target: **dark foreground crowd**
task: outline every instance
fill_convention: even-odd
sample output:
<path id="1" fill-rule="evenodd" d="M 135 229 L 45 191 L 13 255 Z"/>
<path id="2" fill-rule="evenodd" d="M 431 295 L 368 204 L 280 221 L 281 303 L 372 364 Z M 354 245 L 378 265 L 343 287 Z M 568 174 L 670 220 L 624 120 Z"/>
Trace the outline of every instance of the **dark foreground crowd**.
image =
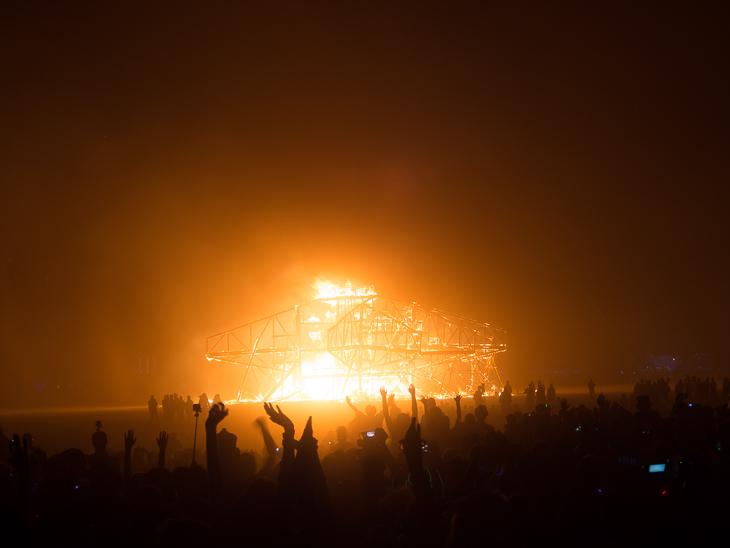
<path id="1" fill-rule="evenodd" d="M 166 431 L 159 434 L 156 454 L 137 447 L 133 430 L 124 434 L 124 454 L 108 454 L 106 434 L 100 429 L 93 433 L 94 455 L 72 448 L 51 456 L 33 448 L 31 438 L 4 440 L 0 478 L 1 521 L 6 537 L 30 546 L 264 546 L 314 546 L 421 547 L 440 546 L 710 546 L 724 541 L 730 494 L 730 413 L 726 400 L 707 405 L 688 399 L 684 392 L 669 392 L 668 412 L 657 412 L 648 394 L 636 395 L 632 410 L 598 395 L 594 407 L 574 406 L 566 399 L 537 405 L 528 413 L 507 407 L 496 429 L 487 422 L 487 408 L 481 404 L 462 417 L 461 397 L 454 398 L 447 413 L 434 400 L 423 398 L 420 407 L 412 388 L 410 409 L 404 413 L 383 389 L 381 411 L 369 405 L 364 413 L 348 400 L 356 415 L 349 430 L 339 428 L 335 439 L 320 444 L 313 436 L 312 416 L 305 425 L 294 425 L 280 406 L 263 405 L 275 432 L 260 420 L 263 447 L 261 458 L 236 446 L 236 436 L 218 427 L 230 410 L 215 402 L 206 414 L 197 464 L 187 450 L 171 451 Z"/>

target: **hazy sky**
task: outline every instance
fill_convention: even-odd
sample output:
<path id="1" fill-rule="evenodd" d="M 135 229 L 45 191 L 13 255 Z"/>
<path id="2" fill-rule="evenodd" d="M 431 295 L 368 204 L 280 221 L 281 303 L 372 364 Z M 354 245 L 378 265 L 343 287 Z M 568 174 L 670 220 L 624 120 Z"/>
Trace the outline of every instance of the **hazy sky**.
<path id="1" fill-rule="evenodd" d="M 580 368 L 600 376 L 649 354 L 728 353 L 728 167 L 730 11 L 726 2 L 570 2 L 43 2 L 7 1 L 0 3 L 0 185 L 0 352 L 3 400 L 42 400 L 52 385 L 71 395 L 88 391 L 144 402 L 149 386 L 182 393 L 227 392 L 238 376 L 204 360 L 205 337 L 309 300 L 315 276 L 373 286 L 379 293 L 505 327 L 509 350 L 497 364 L 518 381 L 554 368 Z M 155 379 L 138 380 L 139 358 L 155 359 Z"/>

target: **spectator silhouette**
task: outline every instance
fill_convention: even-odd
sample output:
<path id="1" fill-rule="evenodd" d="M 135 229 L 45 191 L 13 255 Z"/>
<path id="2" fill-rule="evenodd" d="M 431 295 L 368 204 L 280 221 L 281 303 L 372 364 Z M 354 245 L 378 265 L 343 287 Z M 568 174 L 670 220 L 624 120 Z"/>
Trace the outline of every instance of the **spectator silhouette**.
<path id="1" fill-rule="evenodd" d="M 512 393 L 512 388 L 508 380 L 505 384 L 502 392 L 499 399 L 502 406 L 502 410 L 505 415 L 511 411 Z"/>
<path id="2" fill-rule="evenodd" d="M 526 390 L 526 397 L 525 406 L 528 411 L 534 408 L 535 402 L 536 389 L 533 381 L 531 380 Z"/>
<path id="3" fill-rule="evenodd" d="M 383 421 L 383 413 L 382 411 L 378 413 L 374 405 L 367 405 L 365 413 L 359 410 L 352 402 L 349 396 L 346 396 L 346 402 L 355 414 L 355 418 L 351 421 L 350 426 L 351 431 L 358 432 L 369 431 L 373 431 L 377 428 L 381 428 Z"/>
<path id="4" fill-rule="evenodd" d="M 541 380 L 538 381 L 536 392 L 536 406 L 544 406 L 547 402 L 546 394 L 546 390 L 544 385 Z"/>
<path id="5" fill-rule="evenodd" d="M 158 403 L 153 394 L 148 401 L 148 406 L 150 417 L 153 421 L 158 419 Z"/>

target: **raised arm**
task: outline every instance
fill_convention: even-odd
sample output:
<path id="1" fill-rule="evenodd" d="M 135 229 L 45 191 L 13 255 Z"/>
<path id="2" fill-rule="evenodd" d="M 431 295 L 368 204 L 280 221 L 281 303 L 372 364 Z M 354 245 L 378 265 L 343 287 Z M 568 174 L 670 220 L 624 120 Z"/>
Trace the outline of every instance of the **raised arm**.
<path id="1" fill-rule="evenodd" d="M 568 411 L 571 406 L 568 402 L 567 398 L 561 398 L 560 403 L 561 409 L 560 407 L 559 415 L 560 419 L 564 422 L 566 421 L 567 417 Z"/>
<path id="2" fill-rule="evenodd" d="M 265 447 L 268 454 L 268 457 L 263 467 L 259 472 L 260 475 L 267 476 L 271 475 L 277 463 L 278 455 L 278 447 L 270 433 L 264 418 L 260 417 L 255 421 L 261 430 L 262 435 Z"/>
<path id="3" fill-rule="evenodd" d="M 387 395 L 387 391 L 384 386 L 381 386 L 380 391 L 382 402 L 382 407 L 384 417 L 389 415 L 388 404 Z"/>
<path id="4" fill-rule="evenodd" d="M 418 419 L 418 415 L 416 395 L 416 390 L 414 385 L 410 383 L 408 390 L 411 395 L 411 401 L 412 417 Z"/>
<path id="5" fill-rule="evenodd" d="M 357 416 L 365 415 L 364 414 L 364 413 L 355 407 L 351 400 L 349 396 L 346 396 L 346 401 L 349 406 Z"/>
<path id="6" fill-rule="evenodd" d="M 387 397 L 387 392 L 385 387 L 381 387 L 380 391 L 382 399 L 383 415 L 389 435 L 392 439 L 395 431 L 393 423 L 389 411 Z"/>
<path id="7" fill-rule="evenodd" d="M 279 507 L 279 515 L 284 524 L 291 524 L 296 512 L 298 489 L 297 481 L 295 448 L 297 443 L 294 437 L 295 432 L 293 423 L 281 410 L 277 405 L 275 409 L 272 404 L 264 403 L 264 408 L 271 421 L 283 427 L 284 431 L 282 438 L 282 454 L 277 482 L 277 496 Z"/>
<path id="8" fill-rule="evenodd" d="M 264 403 L 264 408 L 271 421 L 283 427 L 284 431 L 282 437 L 282 451 L 281 464 L 282 472 L 286 471 L 293 463 L 295 456 L 295 448 L 296 444 L 295 435 L 295 431 L 293 423 L 280 409 L 278 405 L 275 407 L 271 404 Z"/>
<path id="9" fill-rule="evenodd" d="M 124 435 L 124 445 L 125 449 L 124 460 L 124 495 L 128 496 L 129 486 L 131 478 L 131 452 L 132 448 L 136 442 L 136 438 L 134 436 L 134 431 L 130 428 Z"/>
<path id="10" fill-rule="evenodd" d="M 158 468 L 165 468 L 166 449 L 169 437 L 166 431 L 162 431 L 156 441 L 159 449 L 158 462 Z"/>
<path id="11" fill-rule="evenodd" d="M 459 424 L 461 422 L 462 418 L 462 412 L 460 404 L 461 399 L 461 395 L 457 394 L 454 398 L 454 399 L 456 406 L 456 420 L 455 424 Z"/>
<path id="12" fill-rule="evenodd" d="M 222 480 L 222 474 L 218 451 L 216 429 L 218 424 L 227 416 L 228 412 L 223 403 L 214 403 L 210 409 L 205 423 L 206 439 L 207 461 L 208 472 L 211 494 L 211 504 L 215 505 L 222 500 L 223 487 Z"/>
<path id="13" fill-rule="evenodd" d="M 421 428 L 414 417 L 403 441 L 403 450 L 409 469 L 411 482 L 418 500 L 431 500 L 432 494 L 429 485 L 429 480 L 423 468 L 422 461 Z"/>
<path id="14" fill-rule="evenodd" d="M 22 446 L 20 436 L 14 433 L 12 439 L 8 441 L 10 457 L 14 475 L 16 479 L 16 507 L 20 513 L 20 517 L 24 523 L 29 523 L 30 515 L 30 464 L 26 439 L 22 439 Z"/>

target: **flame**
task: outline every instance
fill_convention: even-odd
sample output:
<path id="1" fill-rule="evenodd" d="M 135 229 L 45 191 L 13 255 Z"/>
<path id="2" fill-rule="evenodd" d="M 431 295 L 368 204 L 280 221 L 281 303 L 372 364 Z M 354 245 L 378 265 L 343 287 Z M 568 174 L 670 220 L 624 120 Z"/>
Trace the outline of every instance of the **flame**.
<path id="1" fill-rule="evenodd" d="M 315 300 L 334 297 L 351 296 L 363 296 L 376 295 L 373 286 L 367 286 L 358 288 L 354 288 L 350 280 L 347 280 L 344 286 L 339 286 L 323 278 L 317 278 L 311 287 L 316 291 Z"/>
<path id="2" fill-rule="evenodd" d="M 316 291 L 315 299 L 320 299 L 338 296 L 343 289 L 351 289 L 352 285 L 348 279 L 344 287 L 341 287 L 323 278 L 317 278 L 312 286 Z"/>
<path id="3" fill-rule="evenodd" d="M 298 383 L 293 377 L 289 377 L 284 383 L 285 390 L 297 393 L 296 400 L 334 400 L 343 398 L 344 382 L 336 363 L 335 356 L 325 351 L 317 353 L 313 358 L 301 360 L 301 375 Z"/>

